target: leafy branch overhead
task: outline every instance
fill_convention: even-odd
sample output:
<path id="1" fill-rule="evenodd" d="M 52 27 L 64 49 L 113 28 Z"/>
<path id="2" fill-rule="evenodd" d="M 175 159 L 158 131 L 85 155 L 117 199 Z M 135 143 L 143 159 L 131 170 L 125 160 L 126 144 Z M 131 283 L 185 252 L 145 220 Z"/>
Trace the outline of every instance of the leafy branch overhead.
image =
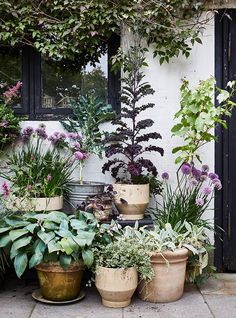
<path id="1" fill-rule="evenodd" d="M 184 80 L 180 89 L 181 93 L 181 103 L 180 101 L 181 108 L 175 115 L 175 119 L 179 119 L 179 121 L 171 130 L 174 136 L 177 136 L 184 139 L 184 144 L 173 149 L 172 153 L 180 153 L 176 160 L 176 163 L 193 161 L 194 157 L 201 161 L 198 151 L 201 147 L 208 143 L 217 139 L 213 130 L 215 126 L 221 124 L 223 128 L 227 128 L 226 118 L 223 116 L 230 117 L 233 109 L 236 105 L 231 99 L 235 92 L 236 81 L 228 82 L 227 87 L 229 91 L 223 90 L 217 87 L 218 94 L 217 99 L 219 104 L 218 108 L 214 103 L 215 85 L 215 79 L 212 77 L 205 81 L 201 81 L 196 89 L 190 89 L 188 81 Z"/>
<path id="2" fill-rule="evenodd" d="M 55 60 L 73 60 L 78 65 L 83 66 L 90 62 L 94 64 L 107 49 L 107 42 L 113 33 L 120 34 L 121 27 L 126 26 L 146 40 L 147 44 L 154 46 L 153 54 L 160 57 L 160 62 L 168 61 L 172 57 L 182 53 L 188 58 L 192 45 L 196 42 L 201 42 L 199 35 L 206 21 L 200 19 L 206 1 L 192 0 L 148 0 L 134 1 L 124 0 L 120 1 L 110 0 L 96 0 L 92 1 L 80 0 L 28 0 L 22 1 L 8 0 L 0 2 L 0 38 L 1 44 L 16 46 L 28 45 L 35 48 L 44 55 Z"/>
<path id="3" fill-rule="evenodd" d="M 122 82 L 121 100 L 124 105 L 121 110 L 121 114 L 117 118 L 112 121 L 113 125 L 117 126 L 116 131 L 108 133 L 105 140 L 108 144 L 105 150 L 106 157 L 110 159 L 103 165 L 103 172 L 110 171 L 113 177 L 118 181 L 122 179 L 131 183 L 140 182 L 139 178 L 145 176 L 145 170 L 149 176 L 157 177 L 157 169 L 150 159 L 144 157 L 146 153 L 157 152 L 162 156 L 164 152 L 162 148 L 156 145 L 146 144 L 144 143 L 154 140 L 160 139 L 161 135 L 156 132 L 150 132 L 146 130 L 154 124 L 153 119 L 139 119 L 140 114 L 147 109 L 153 108 L 156 105 L 151 103 L 145 104 L 140 104 L 143 98 L 154 93 L 154 91 L 148 83 L 144 81 L 145 75 L 141 69 L 145 64 L 145 50 L 139 46 L 135 46 L 130 48 L 124 59 L 124 76 Z"/>

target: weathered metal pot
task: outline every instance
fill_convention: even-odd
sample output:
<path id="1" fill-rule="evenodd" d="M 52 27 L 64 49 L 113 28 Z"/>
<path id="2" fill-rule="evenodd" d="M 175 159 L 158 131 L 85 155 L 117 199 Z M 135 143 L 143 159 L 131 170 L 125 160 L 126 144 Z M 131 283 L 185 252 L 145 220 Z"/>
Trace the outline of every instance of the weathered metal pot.
<path id="1" fill-rule="evenodd" d="M 7 208 L 11 210 L 13 210 L 17 209 L 20 211 L 33 211 L 37 212 L 44 211 L 55 211 L 62 210 L 63 206 L 63 196 L 56 196 L 58 197 L 42 198 L 17 198 L 13 201 L 15 202 L 8 203 Z"/>
<path id="2" fill-rule="evenodd" d="M 104 192 L 105 184 L 106 183 L 96 182 L 85 181 L 82 185 L 79 181 L 74 181 L 69 183 L 68 184 L 68 203 L 65 209 L 69 212 L 71 212 L 75 213 L 78 209 L 78 207 L 90 197 L 100 194 Z"/>
<path id="3" fill-rule="evenodd" d="M 82 277 L 84 270 L 84 266 L 82 261 L 78 262 L 74 262 L 70 264 L 67 270 L 63 270 L 63 269 L 58 262 L 42 263 L 36 266 L 37 273 L 39 281 L 42 296 L 47 300 L 58 301 L 58 302 L 63 301 L 71 300 L 76 298 L 79 296 L 81 284 Z"/>
<path id="4" fill-rule="evenodd" d="M 139 220 L 144 218 L 144 213 L 149 203 L 149 184 L 113 184 L 113 188 L 116 193 L 115 196 L 115 204 L 119 212 L 123 215 L 125 219 L 130 220 Z"/>
<path id="5" fill-rule="evenodd" d="M 141 281 L 138 287 L 139 295 L 142 300 L 153 302 L 170 302 L 175 301 L 181 298 L 183 294 L 185 280 L 187 259 L 188 259 L 188 251 L 186 248 L 182 248 L 174 251 L 166 251 L 161 254 L 159 253 L 152 253 L 151 261 L 152 265 L 155 275 L 151 281 Z"/>
<path id="6" fill-rule="evenodd" d="M 131 302 L 131 299 L 137 287 L 138 283 L 138 275 L 137 271 L 134 267 L 126 269 L 114 268 L 98 267 L 96 271 L 95 284 L 102 298 L 102 302 L 104 306 L 108 307 L 119 308 L 128 306 Z"/>

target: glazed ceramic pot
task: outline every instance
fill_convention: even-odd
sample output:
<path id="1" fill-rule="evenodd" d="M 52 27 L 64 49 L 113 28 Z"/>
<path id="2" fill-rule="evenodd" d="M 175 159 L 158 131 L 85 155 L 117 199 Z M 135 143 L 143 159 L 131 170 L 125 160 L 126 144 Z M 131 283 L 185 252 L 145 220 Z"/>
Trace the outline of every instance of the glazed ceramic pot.
<path id="1" fill-rule="evenodd" d="M 40 286 L 42 296 L 47 300 L 56 301 L 60 302 L 74 299 L 78 297 L 80 292 L 81 282 L 84 269 L 83 261 L 71 263 L 66 271 L 60 266 L 59 262 L 41 263 L 34 268 L 36 268 Z"/>
<path id="2" fill-rule="evenodd" d="M 151 261 L 152 265 L 155 275 L 152 280 L 148 282 L 144 281 L 140 282 L 138 287 L 139 295 L 142 300 L 153 302 L 170 302 L 175 301 L 181 298 L 183 294 L 185 280 L 187 259 L 188 259 L 188 251 L 186 248 L 183 248 L 173 251 L 166 251 L 161 254 L 159 253 L 152 253 Z"/>
<path id="3" fill-rule="evenodd" d="M 45 211 L 57 211 L 62 210 L 63 206 L 63 196 L 56 196 L 58 197 L 44 198 L 16 198 L 14 202 L 10 204 L 8 204 L 8 208 L 12 209 L 16 209 L 16 208 L 21 211 L 31 211 L 31 210 L 36 212 Z"/>
<path id="4" fill-rule="evenodd" d="M 149 184 L 113 184 L 113 188 L 116 193 L 115 196 L 115 204 L 119 212 L 123 215 L 124 219 L 129 220 L 139 220 L 144 218 L 144 213 L 149 203 Z"/>
<path id="5" fill-rule="evenodd" d="M 112 268 L 98 267 L 96 271 L 95 284 L 102 298 L 102 302 L 104 306 L 116 308 L 125 307 L 131 303 L 131 299 L 137 287 L 138 283 L 138 274 L 135 268 L 122 269 L 118 268 L 116 269 Z"/>

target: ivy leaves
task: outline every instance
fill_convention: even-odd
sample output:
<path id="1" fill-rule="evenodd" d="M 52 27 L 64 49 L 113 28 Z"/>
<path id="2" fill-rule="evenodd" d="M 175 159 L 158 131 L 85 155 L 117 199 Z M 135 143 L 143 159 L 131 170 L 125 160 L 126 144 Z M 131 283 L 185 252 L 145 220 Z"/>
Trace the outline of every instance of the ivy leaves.
<path id="1" fill-rule="evenodd" d="M 230 98 L 234 95 L 236 82 L 234 81 L 228 83 L 228 91 L 217 88 L 218 94 L 217 99 L 219 103 L 218 107 L 215 106 L 214 101 L 214 95 L 215 79 L 212 77 L 204 81 L 201 81 L 196 89 L 190 89 L 188 81 L 184 80 L 180 89 L 181 93 L 181 106 L 179 111 L 175 115 L 175 119 L 179 119 L 181 121 L 173 126 L 172 130 L 173 135 L 182 138 L 185 144 L 174 148 L 172 152 L 175 153 L 180 153 L 176 160 L 176 163 L 180 163 L 183 161 L 193 161 L 195 157 L 200 161 L 201 161 L 198 151 L 203 145 L 216 139 L 213 130 L 216 124 L 220 124 L 225 128 L 227 128 L 226 121 L 223 116 L 230 116 L 233 109 L 236 105 Z"/>

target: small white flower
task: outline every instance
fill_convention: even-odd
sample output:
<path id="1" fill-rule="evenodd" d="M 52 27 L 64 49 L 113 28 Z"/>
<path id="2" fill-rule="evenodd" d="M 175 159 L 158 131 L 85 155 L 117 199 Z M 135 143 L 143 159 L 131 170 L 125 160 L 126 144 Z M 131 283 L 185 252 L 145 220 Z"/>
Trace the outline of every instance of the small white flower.
<path id="1" fill-rule="evenodd" d="M 232 88 L 235 84 L 235 82 L 233 81 L 229 81 L 227 84 L 228 87 Z"/>

